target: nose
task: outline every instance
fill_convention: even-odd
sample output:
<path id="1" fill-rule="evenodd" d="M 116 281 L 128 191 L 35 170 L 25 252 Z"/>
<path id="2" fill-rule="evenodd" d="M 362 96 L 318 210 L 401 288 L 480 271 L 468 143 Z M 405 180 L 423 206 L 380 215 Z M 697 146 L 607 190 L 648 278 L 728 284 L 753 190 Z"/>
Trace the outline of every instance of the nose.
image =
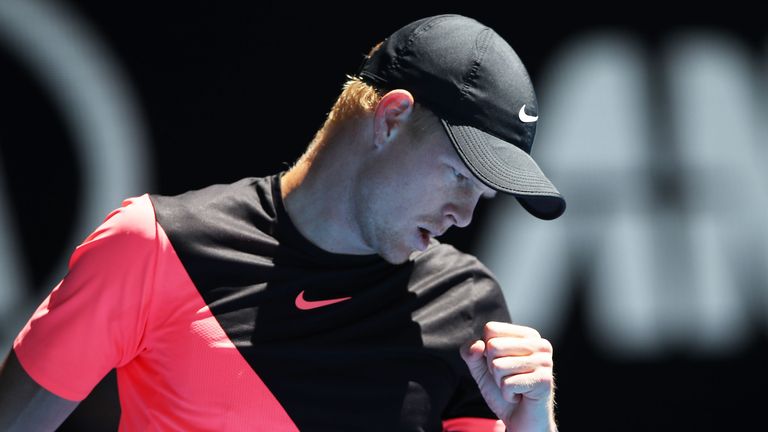
<path id="1" fill-rule="evenodd" d="M 446 217 L 450 220 L 452 224 L 461 228 L 468 226 L 471 222 L 476 201 L 474 203 L 466 202 L 462 204 L 455 204 L 453 203 L 446 205 L 444 213 Z"/>

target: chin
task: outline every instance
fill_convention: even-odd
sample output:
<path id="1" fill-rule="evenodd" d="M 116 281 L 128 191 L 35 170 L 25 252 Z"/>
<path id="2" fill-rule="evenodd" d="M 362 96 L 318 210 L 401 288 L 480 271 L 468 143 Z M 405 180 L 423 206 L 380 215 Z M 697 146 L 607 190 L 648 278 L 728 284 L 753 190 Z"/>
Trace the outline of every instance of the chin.
<path id="1" fill-rule="evenodd" d="M 391 264 L 396 265 L 402 264 L 408 261 L 412 253 L 417 251 L 407 248 L 389 248 L 386 250 L 379 251 L 379 255 L 386 261 Z"/>
<path id="2" fill-rule="evenodd" d="M 380 255 L 384 260 L 391 264 L 396 265 L 402 264 L 406 262 L 407 262 L 410 257 L 410 253 L 406 255 L 399 255 L 395 256 L 389 255 Z"/>

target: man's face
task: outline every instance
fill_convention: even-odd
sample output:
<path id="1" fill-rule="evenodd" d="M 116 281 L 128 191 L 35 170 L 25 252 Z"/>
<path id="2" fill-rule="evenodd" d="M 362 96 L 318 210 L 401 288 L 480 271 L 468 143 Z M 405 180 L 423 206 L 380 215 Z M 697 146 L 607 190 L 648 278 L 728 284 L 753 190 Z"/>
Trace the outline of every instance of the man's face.
<path id="1" fill-rule="evenodd" d="M 494 197 L 495 191 L 481 183 L 461 161 L 448 136 L 436 118 L 430 118 L 425 131 L 415 133 L 406 125 L 391 143 L 367 164 L 364 175 L 355 191 L 355 205 L 354 216 L 361 232 L 364 242 L 386 260 L 394 264 L 405 262 L 413 251 L 426 249 L 431 237 L 437 237 L 454 225 L 463 227 L 469 224 L 478 201 L 482 197 Z"/>

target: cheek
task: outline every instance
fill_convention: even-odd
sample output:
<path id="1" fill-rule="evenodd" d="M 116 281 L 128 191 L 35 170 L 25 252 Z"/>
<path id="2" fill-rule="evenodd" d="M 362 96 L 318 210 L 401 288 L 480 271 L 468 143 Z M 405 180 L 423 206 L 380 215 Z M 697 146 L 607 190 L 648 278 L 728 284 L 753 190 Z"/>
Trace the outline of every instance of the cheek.
<path id="1" fill-rule="evenodd" d="M 401 178 L 393 177 L 390 177 L 368 182 L 365 192 L 368 212 L 373 213 L 369 217 L 376 219 L 380 219 L 381 223 L 389 225 L 398 225 L 402 223 L 403 219 L 407 219 L 413 208 L 413 203 L 417 197 L 415 191 L 411 189 L 407 182 L 402 182 Z"/>
<path id="2" fill-rule="evenodd" d="M 378 192 L 378 201 L 374 204 L 377 208 L 378 217 L 382 219 L 383 223 L 397 230 L 408 229 L 413 226 L 424 221 L 426 216 L 432 216 L 436 209 L 435 196 L 413 181 L 394 181 Z"/>
<path id="3" fill-rule="evenodd" d="M 414 218 L 422 218 L 426 216 L 433 216 L 450 200 L 452 191 L 449 184 L 453 179 L 435 165 L 434 155 L 418 155 L 418 157 L 405 157 L 401 155 L 396 159 L 381 161 L 371 168 L 366 174 L 365 182 L 369 193 L 369 198 L 375 201 L 370 204 L 381 213 L 386 213 L 394 225 L 412 223 Z"/>

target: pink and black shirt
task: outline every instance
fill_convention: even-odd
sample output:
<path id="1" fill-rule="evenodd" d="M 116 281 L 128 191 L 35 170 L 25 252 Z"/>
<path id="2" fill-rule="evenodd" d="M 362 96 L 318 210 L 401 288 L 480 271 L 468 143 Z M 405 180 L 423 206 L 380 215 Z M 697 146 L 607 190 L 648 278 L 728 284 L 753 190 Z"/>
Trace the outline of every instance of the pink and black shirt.
<path id="1" fill-rule="evenodd" d="M 436 241 L 405 264 L 391 265 L 376 255 L 345 255 L 326 252 L 306 240 L 291 223 L 280 199 L 279 176 L 247 178 L 228 185 L 215 185 L 176 196 L 144 195 L 125 200 L 72 254 L 68 273 L 43 302 L 15 340 L 14 350 L 25 371 L 40 385 L 62 398 L 81 401 L 110 370 L 116 367 L 121 408 L 120 431 L 184 430 L 240 431 L 491 431 L 504 429 L 487 406 L 459 353 L 459 345 L 480 337 L 486 321 L 510 321 L 501 289 L 488 270 L 475 258 Z"/>

